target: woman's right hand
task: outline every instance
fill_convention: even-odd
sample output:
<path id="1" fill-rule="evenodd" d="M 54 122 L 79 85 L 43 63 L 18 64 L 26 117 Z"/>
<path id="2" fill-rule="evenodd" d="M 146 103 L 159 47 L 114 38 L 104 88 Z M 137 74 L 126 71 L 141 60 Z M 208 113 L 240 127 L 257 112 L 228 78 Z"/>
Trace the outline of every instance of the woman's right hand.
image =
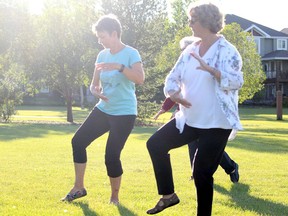
<path id="1" fill-rule="evenodd" d="M 108 102 L 109 100 L 104 94 L 103 96 L 102 90 L 103 89 L 98 86 L 92 86 L 90 89 L 91 93 L 96 97 L 103 100 L 103 101 Z"/>
<path id="2" fill-rule="evenodd" d="M 180 90 L 176 92 L 171 94 L 170 97 L 171 100 L 176 103 L 180 104 L 185 107 L 188 108 L 189 108 L 193 105 L 190 102 L 183 98 L 181 94 L 180 95 L 181 91 L 182 90 Z"/>

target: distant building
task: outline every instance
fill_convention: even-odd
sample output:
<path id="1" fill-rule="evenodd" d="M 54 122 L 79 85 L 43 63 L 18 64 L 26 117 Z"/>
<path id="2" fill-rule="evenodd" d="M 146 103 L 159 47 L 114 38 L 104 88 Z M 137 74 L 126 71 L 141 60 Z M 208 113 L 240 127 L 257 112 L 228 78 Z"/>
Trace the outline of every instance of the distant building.
<path id="1" fill-rule="evenodd" d="M 284 96 L 288 96 L 288 32 L 288 28 L 278 31 L 265 26 L 243 18 L 232 14 L 227 14 L 225 18 L 226 18 L 225 24 L 238 23 L 244 31 L 252 33 L 257 46 L 258 52 L 260 54 L 263 68 L 266 74 L 265 87 L 265 100 L 275 100 L 277 90 L 281 90 Z"/>
<path id="2" fill-rule="evenodd" d="M 285 28 L 280 31 L 288 35 L 288 28 Z"/>

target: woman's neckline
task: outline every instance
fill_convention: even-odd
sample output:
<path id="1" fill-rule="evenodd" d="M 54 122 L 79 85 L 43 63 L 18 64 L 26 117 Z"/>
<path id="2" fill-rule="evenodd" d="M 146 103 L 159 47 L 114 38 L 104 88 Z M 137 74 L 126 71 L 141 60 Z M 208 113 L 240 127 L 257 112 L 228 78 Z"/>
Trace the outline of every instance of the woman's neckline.
<path id="1" fill-rule="evenodd" d="M 210 40 L 204 40 L 204 43 L 203 40 L 200 41 L 199 46 L 199 56 L 202 57 L 204 56 L 215 43 L 220 40 L 220 38 L 217 34 L 216 37 L 215 37 Z"/>
<path id="2" fill-rule="evenodd" d="M 109 49 L 111 55 L 117 55 L 115 54 L 119 53 L 126 48 L 126 45 L 122 43 L 116 48 L 116 49 L 112 51 L 110 47 L 110 51 Z"/>

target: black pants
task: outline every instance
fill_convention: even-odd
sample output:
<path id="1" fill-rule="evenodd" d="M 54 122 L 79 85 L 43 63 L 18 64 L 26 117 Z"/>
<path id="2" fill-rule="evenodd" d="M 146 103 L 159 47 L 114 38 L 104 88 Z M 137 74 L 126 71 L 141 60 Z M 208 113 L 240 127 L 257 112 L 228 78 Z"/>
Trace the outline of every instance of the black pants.
<path id="1" fill-rule="evenodd" d="M 105 162 L 107 170 L 108 177 L 118 177 L 122 175 L 123 171 L 120 159 L 120 155 L 123 148 L 128 137 L 133 129 L 136 117 L 135 115 L 114 116 L 106 114 L 101 111 L 95 107 L 88 116 L 82 125 L 78 129 L 72 139 L 73 159 L 75 163 L 87 163 L 87 157 L 86 148 L 97 138 L 109 131 L 108 139 L 106 144 L 105 157 Z"/>
<path id="2" fill-rule="evenodd" d="M 202 216 L 211 215 L 212 210 L 213 192 L 213 175 L 219 164 L 227 142 L 231 129 L 201 129 L 190 127 L 185 125 L 182 133 L 180 134 L 175 124 L 175 119 L 172 119 L 151 136 L 147 142 L 147 146 L 152 162 L 156 179 L 156 181 L 159 195 L 166 195 L 174 193 L 174 185 L 173 181 L 172 170 L 169 153 L 170 150 L 184 145 L 198 139 L 199 141 L 197 156 L 194 163 L 194 181 L 197 193 L 197 215 Z"/>
<path id="3" fill-rule="evenodd" d="M 236 165 L 235 161 L 232 160 L 228 154 L 224 150 L 222 158 L 220 162 L 220 165 L 224 170 L 227 174 L 229 174 L 235 170 L 236 166 Z M 188 144 L 191 168 L 193 167 L 193 162 L 195 155 L 197 149 L 199 144 L 198 141 L 199 140 L 197 140 Z"/>

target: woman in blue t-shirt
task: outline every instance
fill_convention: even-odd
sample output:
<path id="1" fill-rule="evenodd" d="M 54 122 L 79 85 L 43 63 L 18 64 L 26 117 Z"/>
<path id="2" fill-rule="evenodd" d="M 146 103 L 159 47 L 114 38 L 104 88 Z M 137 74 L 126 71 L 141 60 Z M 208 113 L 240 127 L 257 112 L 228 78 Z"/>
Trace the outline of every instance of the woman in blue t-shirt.
<path id="1" fill-rule="evenodd" d="M 99 101 L 83 123 L 76 132 L 72 139 L 73 157 L 75 172 L 75 181 L 74 186 L 68 194 L 61 200 L 70 202 L 87 194 L 84 184 L 84 178 L 87 159 L 86 148 L 97 138 L 109 131 L 109 133 L 106 145 L 105 156 L 105 162 L 111 186 L 111 191 L 110 204 L 119 205 L 119 197 L 118 197 L 123 171 L 120 159 L 120 155 L 127 139 L 133 128 L 137 113 L 137 101 L 135 93 L 135 84 L 143 84 L 145 77 L 140 56 L 137 50 L 121 42 L 121 24 L 113 14 L 102 16 L 93 27 L 93 31 L 97 37 L 99 42 L 104 48 L 98 55 L 95 64 L 95 68 L 90 88 L 91 93 L 100 100 Z"/>

